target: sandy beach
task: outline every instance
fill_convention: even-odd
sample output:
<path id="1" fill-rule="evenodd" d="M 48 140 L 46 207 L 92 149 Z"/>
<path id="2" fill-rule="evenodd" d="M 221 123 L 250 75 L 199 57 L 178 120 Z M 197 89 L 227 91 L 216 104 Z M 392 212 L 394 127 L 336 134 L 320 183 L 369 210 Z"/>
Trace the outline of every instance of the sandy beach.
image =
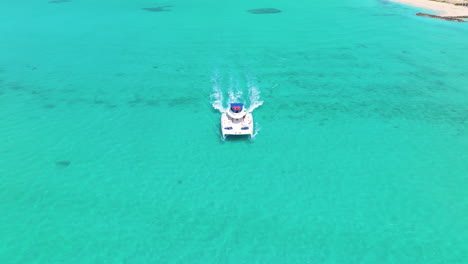
<path id="1" fill-rule="evenodd" d="M 428 0 L 389 0 L 391 1 L 409 5 L 434 11 L 437 15 L 446 16 L 467 16 L 468 14 L 468 7 L 460 6 L 453 5 L 453 4 L 437 2 Z"/>

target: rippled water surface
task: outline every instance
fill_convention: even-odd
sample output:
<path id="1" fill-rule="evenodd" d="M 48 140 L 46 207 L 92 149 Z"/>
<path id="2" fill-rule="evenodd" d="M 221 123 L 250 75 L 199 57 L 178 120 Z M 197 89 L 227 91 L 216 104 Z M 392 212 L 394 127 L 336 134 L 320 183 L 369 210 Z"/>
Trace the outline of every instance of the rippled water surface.
<path id="1" fill-rule="evenodd" d="M 193 1 L 171 0 L 161 2 L 135 1 L 0 1 L 0 263 L 430 263 L 468 263 L 468 25 L 413 16 L 418 10 L 384 1 L 365 0 L 325 1 Z M 253 110 L 257 134 L 254 139 L 240 138 L 220 139 L 218 110 L 234 100 L 245 102 Z"/>

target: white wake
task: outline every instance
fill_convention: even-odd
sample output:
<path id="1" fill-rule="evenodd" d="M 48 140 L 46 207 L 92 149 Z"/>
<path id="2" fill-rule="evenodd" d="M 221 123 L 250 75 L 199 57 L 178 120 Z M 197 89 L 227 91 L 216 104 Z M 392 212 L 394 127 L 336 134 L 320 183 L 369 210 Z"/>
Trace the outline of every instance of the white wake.
<path id="1" fill-rule="evenodd" d="M 260 95 L 261 93 L 259 89 L 252 79 L 247 78 L 246 86 L 243 90 L 240 86 L 239 88 L 238 82 L 230 78 L 228 86 L 225 88 L 222 84 L 222 79 L 217 72 L 212 76 L 212 92 L 210 96 L 211 104 L 213 108 L 223 113 L 227 111 L 230 103 L 244 103 L 246 108 L 248 112 L 252 112 L 263 104 L 264 101 L 262 101 Z M 246 99 L 244 95 L 245 94 L 249 95 Z"/>
<path id="2" fill-rule="evenodd" d="M 212 79 L 212 94 L 210 95 L 211 103 L 214 109 L 218 110 L 222 113 L 226 112 L 227 109 L 223 106 L 223 93 L 221 89 L 220 81 L 218 75 L 219 74 L 215 74 Z"/>
<path id="3" fill-rule="evenodd" d="M 261 93 L 257 88 L 256 86 L 251 86 L 249 89 L 249 97 L 250 105 L 247 111 L 249 112 L 253 112 L 256 108 L 260 107 L 263 103 L 262 99 L 261 101 L 260 98 L 260 93 Z"/>
<path id="4" fill-rule="evenodd" d="M 246 76 L 245 80 L 239 77 L 235 78 L 232 74 L 226 83 L 223 84 L 223 79 L 218 72 L 215 72 L 212 77 L 211 81 L 212 85 L 212 92 L 210 96 L 210 102 L 213 108 L 217 110 L 221 113 L 227 112 L 230 103 L 244 103 L 246 111 L 252 113 L 254 110 L 263 105 L 264 101 L 261 100 L 260 91 L 253 77 Z M 255 122 L 254 131 L 251 139 L 253 140 L 260 130 L 259 122 Z M 246 85 L 239 85 L 242 81 Z"/>

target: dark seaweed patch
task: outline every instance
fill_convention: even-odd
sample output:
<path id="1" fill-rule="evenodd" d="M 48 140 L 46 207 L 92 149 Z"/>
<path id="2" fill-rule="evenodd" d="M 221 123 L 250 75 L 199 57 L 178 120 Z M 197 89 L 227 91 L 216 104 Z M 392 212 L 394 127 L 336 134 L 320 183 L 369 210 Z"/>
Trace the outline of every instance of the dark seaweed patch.
<path id="1" fill-rule="evenodd" d="M 162 12 L 173 11 L 168 9 L 167 8 L 173 7 L 171 6 L 160 6 L 162 7 L 148 8 L 141 8 L 144 10 L 152 12 Z"/>
<path id="2" fill-rule="evenodd" d="M 97 100 L 96 98 L 93 102 L 93 104 L 100 105 L 107 103 L 106 102 L 102 100 Z"/>
<path id="3" fill-rule="evenodd" d="M 49 104 L 42 106 L 47 109 L 52 109 L 56 107 L 56 105 L 52 104 Z"/>
<path id="4" fill-rule="evenodd" d="M 183 105 L 192 105 L 199 101 L 199 99 L 198 98 L 188 97 L 179 97 L 181 98 L 176 98 L 168 101 L 168 105 L 171 107 Z"/>
<path id="5" fill-rule="evenodd" d="M 253 14 L 270 14 L 283 12 L 281 10 L 273 8 L 261 8 L 259 9 L 251 9 L 246 11 Z"/>
<path id="6" fill-rule="evenodd" d="M 130 106 L 134 106 L 141 103 L 142 101 L 141 99 L 137 98 L 138 99 L 131 100 L 127 102 Z"/>
<path id="7" fill-rule="evenodd" d="M 129 106 L 134 106 L 143 102 L 143 101 L 140 95 L 138 94 L 134 94 L 134 99 L 132 100 L 127 101 L 127 104 L 131 105 Z"/>
<path id="8" fill-rule="evenodd" d="M 157 100 L 147 100 L 146 103 L 148 106 L 157 106 L 159 105 L 159 101 Z"/>
<path id="9" fill-rule="evenodd" d="M 68 167 L 71 163 L 71 161 L 63 160 L 65 161 L 60 161 L 56 162 L 56 164 L 58 167 L 62 167 L 63 168 Z"/>
<path id="10" fill-rule="evenodd" d="M 15 85 L 17 84 L 13 85 L 9 88 L 11 89 L 14 90 L 19 90 L 23 89 L 23 87 L 19 85 Z"/>

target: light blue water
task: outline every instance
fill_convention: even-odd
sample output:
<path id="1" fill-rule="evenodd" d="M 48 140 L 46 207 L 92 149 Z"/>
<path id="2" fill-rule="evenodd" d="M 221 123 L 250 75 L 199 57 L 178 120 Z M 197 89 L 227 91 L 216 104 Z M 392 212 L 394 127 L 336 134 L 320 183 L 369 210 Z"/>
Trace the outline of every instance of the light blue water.
<path id="1" fill-rule="evenodd" d="M 375 0 L 318 1 L 167 1 L 159 2 L 74 0 L 60 3 L 12 1 L 0 1 L 0 263 L 409 263 L 468 263 L 468 25 L 413 16 L 418 10 L 396 4 Z M 219 112 L 213 108 L 213 93 L 223 94 L 225 105 L 231 92 L 250 105 L 249 91 L 257 89 L 264 104 L 253 111 L 258 133 L 254 140 L 243 139 L 219 140 Z M 282 13 L 254 15 L 245 10 L 268 7 L 282 9 Z M 171 11 L 153 12 L 140 9 L 162 6 Z"/>

